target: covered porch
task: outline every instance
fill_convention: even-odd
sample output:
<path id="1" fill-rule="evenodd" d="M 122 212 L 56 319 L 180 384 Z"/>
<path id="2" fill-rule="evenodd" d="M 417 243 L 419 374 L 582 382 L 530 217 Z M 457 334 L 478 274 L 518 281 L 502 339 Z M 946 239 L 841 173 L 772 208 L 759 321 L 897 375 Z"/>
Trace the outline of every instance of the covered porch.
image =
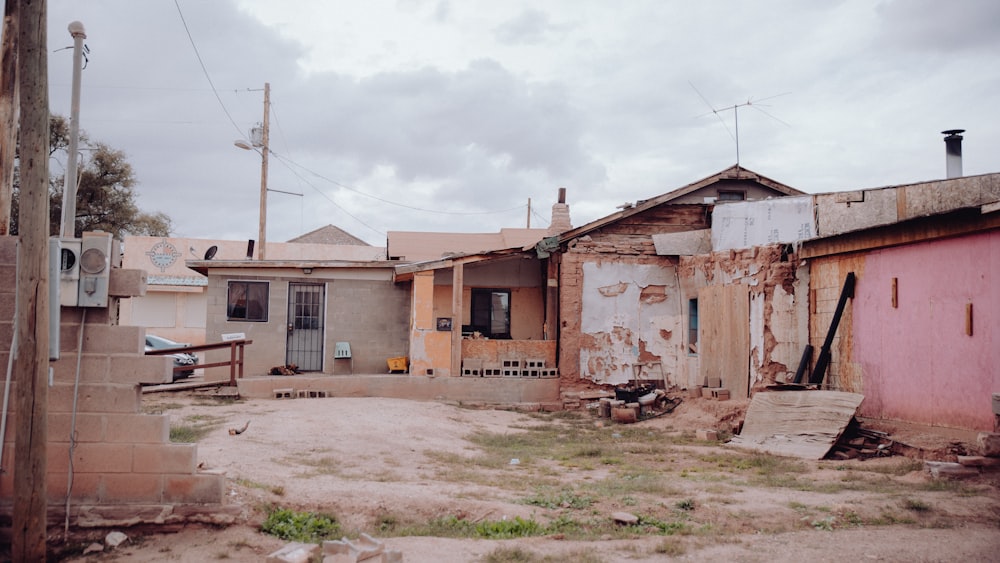
<path id="1" fill-rule="evenodd" d="M 418 376 L 502 379 L 557 379 L 557 343 L 554 331 L 557 320 L 557 279 L 547 258 L 539 258 L 533 249 L 516 248 L 471 255 L 453 256 L 439 260 L 396 266 L 395 283 L 410 283 L 409 374 Z M 494 385 L 513 385 L 496 381 Z"/>

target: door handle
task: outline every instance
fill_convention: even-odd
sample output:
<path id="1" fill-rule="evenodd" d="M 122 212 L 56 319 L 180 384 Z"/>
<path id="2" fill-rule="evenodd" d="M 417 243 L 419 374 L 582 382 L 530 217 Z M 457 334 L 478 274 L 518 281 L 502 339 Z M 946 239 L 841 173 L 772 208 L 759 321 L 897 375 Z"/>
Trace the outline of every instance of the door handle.
<path id="1" fill-rule="evenodd" d="M 292 323 L 288 323 L 287 327 L 287 331 L 290 333 L 294 331 L 293 330 L 294 328 Z"/>

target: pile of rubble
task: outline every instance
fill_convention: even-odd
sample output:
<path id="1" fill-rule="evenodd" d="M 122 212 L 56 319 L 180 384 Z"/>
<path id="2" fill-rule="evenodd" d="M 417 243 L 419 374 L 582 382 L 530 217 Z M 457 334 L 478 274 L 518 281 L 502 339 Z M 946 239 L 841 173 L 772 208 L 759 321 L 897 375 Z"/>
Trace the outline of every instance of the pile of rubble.
<path id="1" fill-rule="evenodd" d="M 325 563 L 355 563 L 363 561 L 369 563 L 401 563 L 403 560 L 401 551 L 386 550 L 384 544 L 371 536 L 362 533 L 357 541 L 352 541 L 347 538 L 334 541 L 324 541 L 322 545 L 310 543 L 293 542 L 270 554 L 266 559 L 266 563 L 308 563 L 319 560 Z"/>
<path id="2" fill-rule="evenodd" d="M 978 477 L 985 472 L 1000 470 L 1000 433 L 982 432 L 977 435 L 977 444 L 978 455 L 957 455 L 955 462 L 945 461 L 925 461 L 925 467 L 932 477 L 939 478 L 961 478 Z"/>

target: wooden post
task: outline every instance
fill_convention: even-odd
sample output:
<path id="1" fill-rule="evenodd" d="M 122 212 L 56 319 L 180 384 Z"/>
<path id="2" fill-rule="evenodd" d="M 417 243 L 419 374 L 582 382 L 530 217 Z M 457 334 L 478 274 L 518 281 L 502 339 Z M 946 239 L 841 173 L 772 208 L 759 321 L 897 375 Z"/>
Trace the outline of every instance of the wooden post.
<path id="1" fill-rule="evenodd" d="M 452 320 L 451 347 L 451 376 L 460 376 L 462 367 L 462 321 L 464 317 L 463 290 L 464 292 L 464 263 L 456 261 L 453 265 Z"/>
<path id="2" fill-rule="evenodd" d="M 17 54 L 18 22 L 17 11 L 18 1 L 8 0 L 5 4 L 2 37 L 2 45 L 0 45 L 0 127 L 2 131 L 0 135 L 0 237 L 9 234 L 12 205 L 14 158 L 17 139 L 18 89 L 16 68 Z"/>
<path id="3" fill-rule="evenodd" d="M 21 124 L 19 232 L 15 330 L 17 349 L 15 361 L 16 394 L 15 399 L 16 421 L 12 547 L 12 561 L 46 561 L 47 492 L 46 487 L 47 449 L 48 355 L 49 328 L 48 273 L 49 203 L 48 199 L 49 161 L 49 106 L 47 80 L 46 0 L 18 0 L 19 32 L 17 59 L 17 75 L 20 81 L 21 109 Z"/>

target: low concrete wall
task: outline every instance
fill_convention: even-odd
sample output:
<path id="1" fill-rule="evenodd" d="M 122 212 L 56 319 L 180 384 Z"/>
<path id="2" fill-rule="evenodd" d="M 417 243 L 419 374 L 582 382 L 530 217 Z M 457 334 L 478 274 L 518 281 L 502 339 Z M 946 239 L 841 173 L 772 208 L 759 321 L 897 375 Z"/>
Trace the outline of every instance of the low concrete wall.
<path id="1" fill-rule="evenodd" d="M 245 378 L 237 380 L 240 396 L 250 398 L 275 398 L 275 390 L 292 389 L 295 397 L 299 392 L 322 391 L 328 396 L 339 397 L 383 397 L 419 400 L 441 400 L 475 402 L 495 404 L 542 403 L 560 403 L 559 379 L 513 378 L 432 377 L 408 375 L 320 376 L 294 375 Z"/>

